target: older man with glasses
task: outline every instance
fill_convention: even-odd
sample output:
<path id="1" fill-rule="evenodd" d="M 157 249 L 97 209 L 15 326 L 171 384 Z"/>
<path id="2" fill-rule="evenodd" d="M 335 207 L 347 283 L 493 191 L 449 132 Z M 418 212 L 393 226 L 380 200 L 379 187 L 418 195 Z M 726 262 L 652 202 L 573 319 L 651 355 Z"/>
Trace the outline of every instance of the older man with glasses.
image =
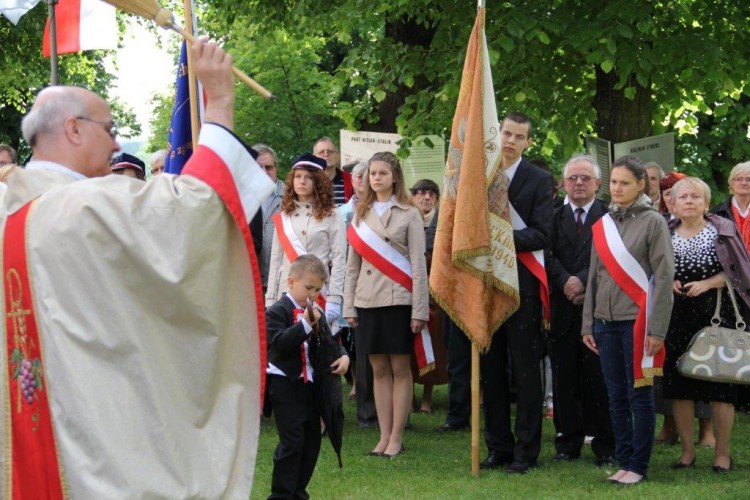
<path id="1" fill-rule="evenodd" d="M 343 171 L 340 167 L 340 155 L 339 151 L 331 138 L 327 137 L 322 137 L 316 141 L 313 147 L 313 154 L 316 156 L 325 160 L 327 164 L 325 171 L 326 176 L 330 179 L 333 185 L 333 189 L 334 201 L 337 207 L 344 205 L 352 196 L 354 192 L 351 173 Z"/>
<path id="2" fill-rule="evenodd" d="M 246 226 L 274 185 L 253 160 L 253 153 L 232 133 L 234 94 L 231 57 L 215 44 L 202 39 L 191 43 L 192 63 L 208 100 L 198 145 L 180 176 L 166 175 L 145 183 L 110 174 L 110 156 L 120 150 L 110 107 L 102 98 L 83 88 L 55 86 L 42 90 L 22 123 L 23 134 L 33 151 L 32 162 L 10 176 L 0 215 L 4 296 L 2 316 L 7 318 L 3 348 L 8 366 L 3 375 L 6 416 L 0 424 L 0 433 L 8 438 L 0 454 L 0 489 L 10 498 L 122 498 L 126 497 L 249 498 L 256 456 L 264 368 L 259 365 L 264 353 L 258 315 L 263 313 L 259 280 Z"/>
<path id="3" fill-rule="evenodd" d="M 285 191 L 285 185 L 283 181 L 277 178 L 278 168 L 278 160 L 277 155 L 272 148 L 259 142 L 252 147 L 258 154 L 257 163 L 275 184 L 275 189 L 263 202 L 261 206 L 263 230 L 262 231 L 262 249 L 260 263 L 260 269 L 264 295 L 267 286 L 273 238 L 275 227 L 272 218 L 272 216 L 279 212 Z"/>
<path id="4" fill-rule="evenodd" d="M 563 185 L 567 195 L 567 203 L 555 210 L 552 223 L 551 244 L 546 256 L 551 305 L 551 326 L 548 338 L 548 350 L 552 366 L 554 415 L 557 432 L 555 443 L 557 453 L 555 462 L 576 460 L 580 457 L 586 435 L 593 435 L 592 447 L 597 465 L 611 465 L 614 461 L 614 438 L 608 410 L 607 396 L 598 357 L 586 348 L 580 340 L 583 302 L 589 269 L 592 235 L 592 225 L 608 211 L 606 203 L 595 197 L 600 184 L 600 170 L 594 158 L 586 155 L 575 155 L 566 164 L 563 171 Z"/>
<path id="5" fill-rule="evenodd" d="M 161 149 L 151 154 L 149 158 L 149 162 L 151 177 L 161 174 L 164 170 L 164 166 L 166 158 L 167 153 L 167 149 Z"/>

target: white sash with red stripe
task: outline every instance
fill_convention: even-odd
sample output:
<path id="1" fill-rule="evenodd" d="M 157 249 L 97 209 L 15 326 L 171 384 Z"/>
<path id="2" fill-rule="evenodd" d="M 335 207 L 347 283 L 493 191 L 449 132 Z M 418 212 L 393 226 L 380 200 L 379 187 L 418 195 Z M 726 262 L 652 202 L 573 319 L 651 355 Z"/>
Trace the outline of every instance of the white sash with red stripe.
<path id="1" fill-rule="evenodd" d="M 627 249 L 611 216 L 607 214 L 592 226 L 592 231 L 594 247 L 600 259 L 611 276 L 618 285 L 639 308 L 634 327 L 633 353 L 634 357 L 634 376 L 635 386 L 652 385 L 648 380 L 655 374 L 659 374 L 660 370 L 663 365 L 664 348 L 654 356 L 647 355 L 645 343 L 652 306 L 651 295 L 653 288 L 653 280 L 648 278 L 642 267 Z"/>
<path id="2" fill-rule="evenodd" d="M 272 216 L 276 231 L 277 236 L 282 247 L 289 262 L 294 262 L 300 256 L 308 253 L 292 226 L 291 218 L 286 214 L 281 212 Z"/>
<path id="3" fill-rule="evenodd" d="M 361 257 L 369 262 L 385 275 L 411 292 L 413 287 L 412 276 L 412 268 L 410 260 L 404 256 L 380 237 L 365 221 L 360 220 L 350 224 L 347 234 L 349 243 Z M 425 326 L 421 332 L 415 336 L 414 349 L 420 374 L 421 376 L 435 368 L 435 357 L 428 328 Z"/>
<path id="4" fill-rule="evenodd" d="M 529 252 L 517 252 L 516 256 L 521 263 L 536 277 L 539 282 L 539 294 L 542 304 L 543 321 L 545 329 L 550 327 L 550 307 L 549 290 L 543 250 L 537 250 Z M 509 207 L 511 223 L 513 230 L 521 230 L 528 227 L 509 201 Z"/>
<path id="5" fill-rule="evenodd" d="M 282 212 L 280 212 L 272 216 L 276 232 L 277 237 L 284 252 L 290 263 L 294 262 L 300 255 L 304 255 L 308 253 L 305 247 L 295 232 L 292 223 L 290 216 Z M 319 304 L 325 309 L 327 293 L 327 287 L 324 285 L 316 301 Z M 333 329 L 335 325 L 328 325 Z"/>

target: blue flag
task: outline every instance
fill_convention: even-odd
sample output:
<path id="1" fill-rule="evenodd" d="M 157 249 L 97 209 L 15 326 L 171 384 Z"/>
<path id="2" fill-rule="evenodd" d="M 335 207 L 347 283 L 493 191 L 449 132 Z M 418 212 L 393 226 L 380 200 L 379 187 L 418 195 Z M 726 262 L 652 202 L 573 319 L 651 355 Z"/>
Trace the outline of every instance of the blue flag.
<path id="1" fill-rule="evenodd" d="M 174 107 L 168 135 L 167 153 L 164 172 L 175 174 L 180 174 L 185 164 L 190 157 L 193 151 L 191 128 L 191 120 L 187 54 L 185 40 L 182 43 L 176 82 L 176 94 Z"/>

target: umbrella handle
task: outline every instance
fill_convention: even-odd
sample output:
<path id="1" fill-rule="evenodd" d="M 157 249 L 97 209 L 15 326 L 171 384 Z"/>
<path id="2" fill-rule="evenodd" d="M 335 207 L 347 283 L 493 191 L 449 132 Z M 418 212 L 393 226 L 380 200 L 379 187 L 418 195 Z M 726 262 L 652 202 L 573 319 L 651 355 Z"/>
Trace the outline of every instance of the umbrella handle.
<path id="1" fill-rule="evenodd" d="M 314 306 L 311 300 L 307 298 L 307 305 L 308 315 L 311 319 L 314 318 Z M 312 325 L 313 331 L 313 332 L 318 340 L 319 342 L 319 338 L 320 330 L 319 325 L 316 321 L 316 323 Z"/>

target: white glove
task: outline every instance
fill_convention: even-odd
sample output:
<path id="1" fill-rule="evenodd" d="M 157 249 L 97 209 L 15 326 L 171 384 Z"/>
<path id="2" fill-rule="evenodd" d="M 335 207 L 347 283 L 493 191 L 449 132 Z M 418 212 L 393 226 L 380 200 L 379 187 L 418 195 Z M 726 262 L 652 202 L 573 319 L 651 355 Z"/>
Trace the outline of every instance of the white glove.
<path id="1" fill-rule="evenodd" d="M 325 310 L 326 320 L 330 328 L 334 324 L 341 314 L 341 304 L 334 303 L 329 301 L 326 304 Z"/>

